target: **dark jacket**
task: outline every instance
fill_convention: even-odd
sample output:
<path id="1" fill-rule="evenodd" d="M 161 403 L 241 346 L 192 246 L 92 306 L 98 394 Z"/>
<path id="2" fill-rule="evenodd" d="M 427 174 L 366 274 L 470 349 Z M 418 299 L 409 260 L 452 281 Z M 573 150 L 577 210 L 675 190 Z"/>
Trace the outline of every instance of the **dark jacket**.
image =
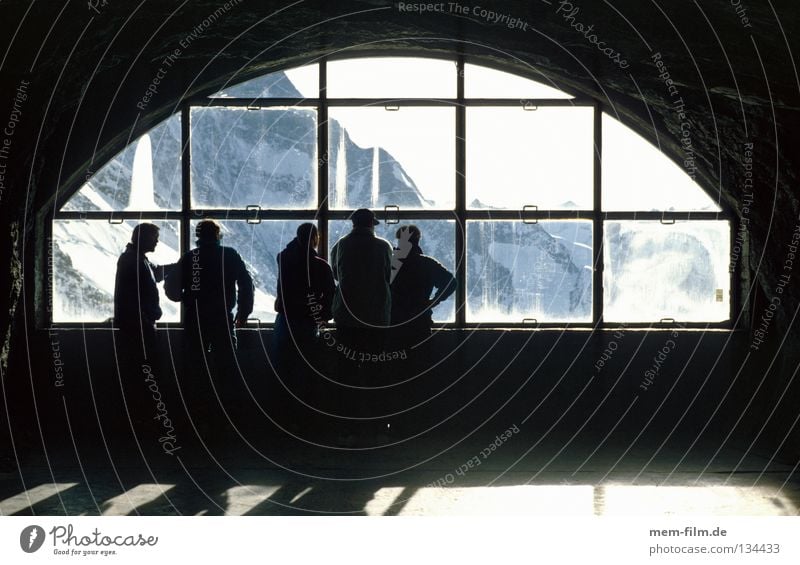
<path id="1" fill-rule="evenodd" d="M 277 255 L 278 271 L 277 297 L 275 303 L 276 312 L 284 314 L 289 323 L 302 322 L 322 323 L 331 319 L 335 284 L 330 265 L 317 254 L 315 250 L 301 245 L 296 237 Z"/>
<path id="2" fill-rule="evenodd" d="M 221 246 L 218 242 L 198 242 L 198 246 L 184 254 L 179 261 L 175 275 L 168 277 L 165 283 L 166 294 L 172 301 L 182 301 L 185 308 L 187 320 L 192 323 L 199 312 L 202 321 L 212 321 L 216 324 L 220 317 L 230 318 L 234 307 L 237 306 L 237 316 L 244 319 L 253 311 L 254 287 L 252 279 L 241 256 L 233 248 Z"/>
<path id="3" fill-rule="evenodd" d="M 338 326 L 357 327 L 388 326 L 391 312 L 391 297 L 389 285 L 391 270 L 392 247 L 386 240 L 376 237 L 370 228 L 354 228 L 351 232 L 340 239 L 334 246 L 331 253 L 331 265 L 334 276 L 339 282 L 333 302 L 333 315 Z"/>
<path id="4" fill-rule="evenodd" d="M 391 284 L 392 300 L 392 325 L 411 321 L 415 324 L 421 324 L 430 327 L 432 323 L 432 307 L 447 299 L 456 290 L 456 281 L 453 275 L 442 265 L 434 259 L 423 254 L 420 246 L 414 245 L 408 255 L 402 260 L 402 264 Z M 436 295 L 430 298 L 434 288 L 436 288 Z"/>
<path id="5" fill-rule="evenodd" d="M 142 327 L 152 328 L 162 315 L 162 311 L 159 304 L 159 295 L 157 283 L 164 279 L 165 269 L 172 269 L 174 265 L 164 267 L 153 264 L 132 243 L 128 243 L 125 250 L 120 256 L 117 263 L 114 296 L 114 318 L 115 326 L 122 329 L 138 329 Z"/>

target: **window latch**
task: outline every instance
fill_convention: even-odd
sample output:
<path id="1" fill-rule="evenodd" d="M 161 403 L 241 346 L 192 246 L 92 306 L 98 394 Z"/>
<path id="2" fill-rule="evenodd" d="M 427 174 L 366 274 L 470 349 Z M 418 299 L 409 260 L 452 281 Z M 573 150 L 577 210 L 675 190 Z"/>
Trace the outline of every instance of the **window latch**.
<path id="1" fill-rule="evenodd" d="M 399 213 L 400 209 L 398 205 L 387 205 L 384 207 L 385 223 L 388 225 L 397 224 L 400 222 Z"/>
<path id="2" fill-rule="evenodd" d="M 520 102 L 524 111 L 534 111 L 538 110 L 538 106 L 529 100 L 522 99 L 524 100 L 520 100 Z"/>
<path id="3" fill-rule="evenodd" d="M 523 318 L 522 323 L 524 325 L 538 325 L 538 320 L 535 318 Z"/>
<path id="4" fill-rule="evenodd" d="M 246 321 L 247 324 L 254 323 L 258 329 L 261 327 L 261 319 L 256 317 L 248 317 Z"/>
<path id="5" fill-rule="evenodd" d="M 108 223 L 114 225 L 118 225 L 123 223 L 123 218 L 114 218 L 112 214 L 108 219 Z"/>
<path id="6" fill-rule="evenodd" d="M 539 219 L 534 216 L 538 211 L 538 205 L 524 205 L 523 208 L 522 217 L 523 223 L 528 224 L 537 224 Z"/>
<path id="7" fill-rule="evenodd" d="M 399 111 L 400 108 L 399 105 L 385 105 L 385 107 L 384 107 L 386 111 L 390 111 L 394 112 Z"/>
<path id="8" fill-rule="evenodd" d="M 246 220 L 248 224 L 260 224 L 262 220 L 261 221 L 260 215 L 261 207 L 258 205 L 248 205 L 245 209 L 249 212 L 254 212 L 254 216 Z"/>
<path id="9" fill-rule="evenodd" d="M 668 317 L 666 318 L 662 318 L 658 323 L 663 324 L 674 325 L 676 322 L 675 318 Z"/>
<path id="10" fill-rule="evenodd" d="M 666 212 L 662 212 L 662 215 L 660 219 L 660 223 L 664 225 L 670 225 L 675 224 L 675 218 L 673 217 L 667 217 Z"/>

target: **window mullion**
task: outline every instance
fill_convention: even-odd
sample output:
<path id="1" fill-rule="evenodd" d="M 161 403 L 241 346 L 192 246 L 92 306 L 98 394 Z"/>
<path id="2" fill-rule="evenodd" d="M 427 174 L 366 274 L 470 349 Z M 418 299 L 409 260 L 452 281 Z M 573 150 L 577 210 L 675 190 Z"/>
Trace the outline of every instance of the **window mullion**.
<path id="1" fill-rule="evenodd" d="M 603 288 L 604 261 L 603 252 L 603 228 L 601 171 L 602 167 L 602 115 L 597 106 L 594 107 L 594 147 L 593 190 L 594 194 L 593 201 L 594 212 L 593 225 L 593 239 L 592 244 L 594 256 L 592 309 L 593 315 L 593 327 L 599 327 L 603 322 L 603 301 L 604 297 Z"/>
<path id="2" fill-rule="evenodd" d="M 456 231 L 455 236 L 455 262 L 457 287 L 455 295 L 456 303 L 456 327 L 464 327 L 466 320 L 466 211 L 466 187 L 465 183 L 466 155 L 465 123 L 466 115 L 466 107 L 464 103 L 464 72 L 465 64 L 463 56 L 459 56 L 457 63 L 457 94 L 455 144 L 456 153 L 455 200 Z"/>
<path id="3" fill-rule="evenodd" d="M 181 162 L 182 178 L 181 220 L 179 224 L 179 256 L 182 257 L 184 253 L 188 252 L 190 245 L 190 224 L 192 203 L 191 198 L 191 154 L 190 150 L 191 144 L 191 105 L 185 104 L 181 109 L 181 137 L 182 143 Z M 179 322 L 182 326 L 184 322 L 184 308 L 179 308 Z"/>
<path id="4" fill-rule="evenodd" d="M 318 147 L 317 155 L 318 159 L 317 194 L 317 209 L 319 240 L 319 253 L 323 258 L 328 259 L 329 219 L 329 201 L 328 197 L 329 185 L 329 169 L 330 159 L 328 141 L 328 105 L 326 93 L 327 83 L 327 60 L 323 59 L 319 64 L 319 99 L 317 123 Z"/>

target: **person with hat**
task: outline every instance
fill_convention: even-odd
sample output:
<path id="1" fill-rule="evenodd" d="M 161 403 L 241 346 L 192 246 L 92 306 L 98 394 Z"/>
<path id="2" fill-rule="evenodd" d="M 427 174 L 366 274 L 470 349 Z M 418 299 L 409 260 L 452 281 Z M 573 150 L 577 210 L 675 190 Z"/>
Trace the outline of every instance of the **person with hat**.
<path id="1" fill-rule="evenodd" d="M 371 209 L 358 209 L 351 215 L 352 231 L 343 237 L 333 246 L 330 257 L 333 273 L 338 283 L 332 307 L 337 337 L 342 347 L 338 348 L 341 377 L 354 383 L 356 388 L 348 388 L 350 398 L 357 397 L 348 404 L 353 416 L 362 416 L 365 391 L 358 389 L 366 386 L 375 376 L 365 360 L 382 351 L 385 331 L 390 324 L 391 308 L 390 278 L 393 248 L 389 242 L 375 235 L 375 226 L 379 223 Z M 357 435 L 363 435 L 363 430 L 354 430 Z"/>
<path id="2" fill-rule="evenodd" d="M 358 209 L 351 216 L 353 227 L 351 232 L 340 239 L 333 247 L 331 253 L 331 264 L 334 276 L 339 282 L 332 307 L 334 319 L 338 327 L 366 330 L 385 328 L 389 325 L 391 312 L 391 293 L 390 288 L 391 266 L 393 248 L 389 242 L 376 236 L 374 229 L 378 222 L 373 211 L 366 209 Z"/>

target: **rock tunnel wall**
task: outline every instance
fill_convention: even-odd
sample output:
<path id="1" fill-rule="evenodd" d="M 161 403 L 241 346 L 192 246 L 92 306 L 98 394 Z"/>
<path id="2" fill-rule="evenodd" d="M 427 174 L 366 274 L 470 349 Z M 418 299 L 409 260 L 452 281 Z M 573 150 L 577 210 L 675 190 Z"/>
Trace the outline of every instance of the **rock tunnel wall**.
<path id="1" fill-rule="evenodd" d="M 697 4 L 618 1 L 614 3 L 579 1 L 400 3 L 374 0 L 294 3 L 196 0 L 185 2 L 98 2 L 94 9 L 81 2 L 60 6 L 20 3 L 2 6 L 2 91 L 0 157 L 2 169 L 0 261 L 10 266 L 0 285 L 9 302 L 0 317 L 4 394 L 18 393 L 30 399 L 30 360 L 49 350 L 46 332 L 34 329 L 41 324 L 43 235 L 40 227 L 57 198 L 77 188 L 88 173 L 110 158 L 129 141 L 172 113 L 185 98 L 217 91 L 224 84 L 332 54 L 397 53 L 464 57 L 592 96 L 685 168 L 692 168 L 703 187 L 742 220 L 741 291 L 740 350 L 750 354 L 746 362 L 731 369 L 755 400 L 746 417 L 760 425 L 768 421 L 771 437 L 795 454 L 800 452 L 796 423 L 797 313 L 800 303 L 800 266 L 787 263 L 800 217 L 798 194 L 797 132 L 800 127 L 800 85 L 795 57 L 800 18 L 791 2 L 710 1 Z M 781 274 L 791 277 L 784 293 L 776 291 Z M 777 297 L 780 308 L 768 311 Z M 168 55 L 176 62 L 164 68 Z M 774 314 L 765 325 L 764 313 Z"/>

